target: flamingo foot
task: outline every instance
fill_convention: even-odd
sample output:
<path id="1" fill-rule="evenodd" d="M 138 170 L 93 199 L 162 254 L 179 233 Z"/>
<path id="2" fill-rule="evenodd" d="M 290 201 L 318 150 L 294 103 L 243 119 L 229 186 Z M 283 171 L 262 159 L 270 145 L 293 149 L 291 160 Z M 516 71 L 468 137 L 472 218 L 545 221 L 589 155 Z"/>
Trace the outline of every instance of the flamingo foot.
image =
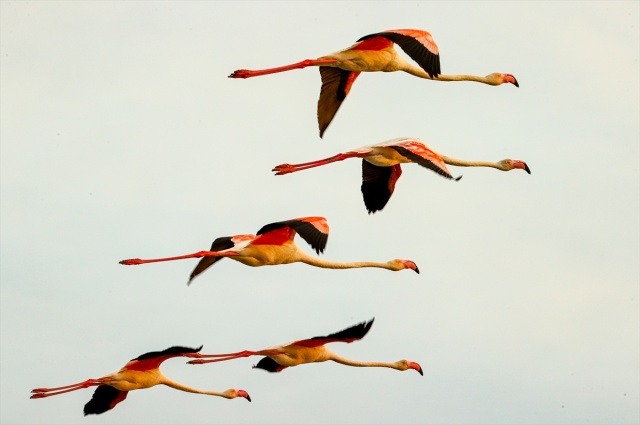
<path id="1" fill-rule="evenodd" d="M 137 265 L 142 264 L 142 260 L 140 259 L 126 259 L 128 260 L 123 260 L 119 262 L 119 264 L 126 265 Z"/>
<path id="2" fill-rule="evenodd" d="M 277 173 L 274 175 L 282 175 L 294 172 L 296 171 L 296 169 L 293 165 L 289 164 L 282 164 L 273 168 L 272 171 Z"/>
<path id="3" fill-rule="evenodd" d="M 237 70 L 231 73 L 228 77 L 229 78 L 241 78 L 243 79 L 255 76 L 255 73 L 252 71 L 244 69 L 240 69 L 242 70 Z"/>
<path id="4" fill-rule="evenodd" d="M 30 399 L 37 399 L 47 397 L 47 394 L 43 393 L 35 393 L 37 394 L 32 394 L 30 397 Z"/>

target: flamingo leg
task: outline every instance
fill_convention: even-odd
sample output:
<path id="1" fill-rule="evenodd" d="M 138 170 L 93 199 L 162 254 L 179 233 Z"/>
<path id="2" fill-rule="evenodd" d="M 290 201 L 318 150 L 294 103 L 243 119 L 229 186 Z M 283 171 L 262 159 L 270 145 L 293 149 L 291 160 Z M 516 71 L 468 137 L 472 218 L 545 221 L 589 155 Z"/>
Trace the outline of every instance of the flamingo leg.
<path id="1" fill-rule="evenodd" d="M 101 385 L 107 380 L 103 379 L 91 379 L 75 384 L 60 387 L 48 388 L 37 388 L 32 390 L 33 395 L 29 398 L 35 399 L 38 398 L 42 398 L 61 394 L 74 391 L 81 389 L 86 388 L 93 386 Z"/>
<path id="2" fill-rule="evenodd" d="M 241 357 L 245 357 L 243 356 L 229 356 L 231 357 L 227 357 L 214 359 L 203 360 L 205 359 L 199 359 L 188 361 L 187 364 L 201 364 L 217 362 L 225 361 L 235 359 Z"/>
<path id="3" fill-rule="evenodd" d="M 208 355 L 204 354 L 192 353 L 187 357 L 196 357 L 199 359 L 186 362 L 189 364 L 201 364 L 224 361 L 243 357 L 247 357 L 255 355 L 264 355 L 266 356 L 279 354 L 283 354 L 284 352 L 280 350 L 274 349 L 266 349 L 268 350 L 254 351 L 243 351 L 235 353 L 219 354 Z M 215 356 L 215 359 L 209 359 L 205 360 L 204 358 L 210 358 Z"/>
<path id="4" fill-rule="evenodd" d="M 249 70 L 243 69 L 237 70 L 230 74 L 228 78 L 247 78 L 264 75 L 283 72 L 296 69 L 300 69 L 312 66 L 320 66 L 337 62 L 337 60 L 331 59 L 318 60 L 310 59 L 305 60 L 289 65 L 273 68 L 258 70 Z"/>
<path id="5" fill-rule="evenodd" d="M 335 162 L 341 161 L 349 158 L 358 157 L 364 157 L 368 156 L 368 153 L 347 152 L 335 155 L 331 157 L 315 161 L 297 164 L 282 164 L 277 166 L 272 169 L 272 171 L 276 172 L 276 175 L 282 175 L 294 172 L 316 167 L 324 165 Z"/>
<path id="6" fill-rule="evenodd" d="M 196 358 L 222 357 L 242 357 L 251 356 L 257 353 L 253 351 L 244 350 L 239 352 L 232 353 L 218 354 L 210 354 L 190 353 L 186 354 L 185 357 Z"/>
<path id="7" fill-rule="evenodd" d="M 199 359 L 197 360 L 192 360 L 187 363 L 190 364 L 202 364 L 207 363 L 224 361 L 243 357 L 247 357 L 258 354 L 257 352 L 245 350 L 240 352 L 233 353 L 219 354 L 213 354 L 209 355 L 196 353 L 191 353 L 186 357 L 194 357 Z M 216 359 L 204 360 L 201 358 L 211 358 L 214 357 Z"/>
<path id="8" fill-rule="evenodd" d="M 120 261 L 119 264 L 128 265 L 136 265 L 155 262 L 171 261 L 176 260 L 192 258 L 198 258 L 210 256 L 211 257 L 227 257 L 240 255 L 238 253 L 230 251 L 225 252 L 211 251 L 201 251 L 196 253 L 179 256 L 151 259 L 128 259 Z"/>

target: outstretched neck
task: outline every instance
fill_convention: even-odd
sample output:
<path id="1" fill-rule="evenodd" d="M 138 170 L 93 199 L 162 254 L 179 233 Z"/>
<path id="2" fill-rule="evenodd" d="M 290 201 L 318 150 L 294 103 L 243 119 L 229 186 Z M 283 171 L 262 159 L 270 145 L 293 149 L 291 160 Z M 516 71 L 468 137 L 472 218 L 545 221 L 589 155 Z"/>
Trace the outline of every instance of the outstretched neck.
<path id="1" fill-rule="evenodd" d="M 490 75 L 486 76 L 466 75 L 451 75 L 441 74 L 435 77 L 431 77 L 425 70 L 408 62 L 403 68 L 404 71 L 418 77 L 438 81 L 469 81 L 478 82 L 490 85 L 498 85 L 502 83 Z"/>
<path id="2" fill-rule="evenodd" d="M 385 367 L 400 370 L 400 367 L 397 363 L 379 362 L 372 361 L 372 362 L 359 361 L 345 358 L 337 355 L 335 353 L 331 353 L 329 360 L 331 360 L 344 365 L 356 367 Z"/>
<path id="3" fill-rule="evenodd" d="M 231 398 L 227 392 L 222 392 L 203 390 L 198 389 L 181 384 L 170 379 L 165 376 L 163 376 L 160 383 L 168 386 L 175 389 L 187 392 L 207 395 L 218 396 L 226 398 Z"/>
<path id="4" fill-rule="evenodd" d="M 492 79 L 487 76 L 463 75 L 451 75 L 441 74 L 434 80 L 443 81 L 471 81 L 478 82 L 491 85 L 498 85 L 499 83 L 493 79 Z"/>
<path id="5" fill-rule="evenodd" d="M 299 261 L 317 267 L 333 269 L 341 269 L 364 268 L 371 267 L 382 268 L 394 271 L 398 269 L 389 263 L 369 262 L 364 261 L 362 262 L 337 262 L 325 260 L 318 257 L 313 257 L 301 251 Z"/>
<path id="6" fill-rule="evenodd" d="M 470 161 L 462 160 L 442 155 L 439 155 L 445 163 L 449 165 L 459 166 L 466 167 L 489 167 L 503 170 L 505 168 L 499 163 L 487 161 Z"/>

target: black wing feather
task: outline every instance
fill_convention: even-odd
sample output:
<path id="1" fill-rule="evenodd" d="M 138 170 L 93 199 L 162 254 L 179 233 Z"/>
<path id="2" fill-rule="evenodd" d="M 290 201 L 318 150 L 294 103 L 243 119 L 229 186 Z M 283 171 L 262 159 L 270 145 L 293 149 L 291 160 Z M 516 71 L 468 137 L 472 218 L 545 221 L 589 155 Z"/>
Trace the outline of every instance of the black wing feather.
<path id="1" fill-rule="evenodd" d="M 281 371 L 286 368 L 286 366 L 282 366 L 276 362 L 276 361 L 269 357 L 263 357 L 257 364 L 252 367 L 257 368 L 265 370 L 272 373 L 276 373 Z"/>
<path id="2" fill-rule="evenodd" d="M 428 73 L 431 78 L 436 78 L 441 72 L 440 65 L 439 54 L 435 54 L 430 51 L 421 43 L 414 38 L 410 36 L 392 32 L 380 32 L 362 37 L 358 41 L 362 41 L 372 37 L 381 36 L 386 38 L 397 44 L 422 68 Z"/>
<path id="3" fill-rule="evenodd" d="M 192 348 L 180 346 L 174 346 L 169 348 L 162 351 L 158 351 L 150 352 L 143 354 L 136 358 L 131 360 L 132 361 L 136 360 L 138 361 L 150 359 L 159 357 L 175 355 L 179 355 L 189 353 L 196 353 L 200 351 L 203 347 L 202 345 L 198 348 Z"/>
<path id="4" fill-rule="evenodd" d="M 118 403 L 126 398 L 128 391 L 121 391 L 108 385 L 99 385 L 96 389 L 90 401 L 85 404 L 84 409 L 84 415 L 95 414 L 101 414 L 113 408 Z"/>
<path id="5" fill-rule="evenodd" d="M 320 71 L 322 83 L 320 95 L 318 103 L 318 119 L 320 134 L 321 139 L 325 131 L 331 122 L 347 95 L 346 86 L 351 71 L 347 71 L 334 67 L 319 67 Z"/>
<path id="6" fill-rule="evenodd" d="M 405 157 L 411 160 L 411 161 L 429 169 L 439 174 L 444 177 L 449 179 L 453 179 L 452 175 L 421 156 L 416 154 L 405 148 L 400 146 L 387 146 L 393 149 Z"/>
<path id="7" fill-rule="evenodd" d="M 203 257 L 192 272 L 189 279 L 188 284 L 198 275 L 214 264 L 223 257 Z M 231 240 L 231 237 L 220 237 L 215 239 L 211 247 L 210 251 L 217 252 L 231 248 L 235 245 Z"/>
<path id="8" fill-rule="evenodd" d="M 321 232 L 311 223 L 301 220 L 294 220 L 271 223 L 262 227 L 256 234 L 259 235 L 284 227 L 289 227 L 296 231 L 318 254 L 322 253 L 326 246 L 328 239 L 328 234 Z"/>
<path id="9" fill-rule="evenodd" d="M 312 340 L 317 339 L 323 339 L 352 340 L 358 340 L 363 338 L 369 331 L 374 321 L 374 317 L 371 320 L 366 322 L 362 322 L 349 328 L 343 330 L 329 335 L 311 338 Z"/>
<path id="10" fill-rule="evenodd" d="M 394 168 L 395 167 L 401 172 L 399 165 L 393 167 L 382 167 L 376 166 L 363 159 L 362 162 L 362 177 L 363 181 L 361 187 L 364 202 L 369 214 L 381 210 L 385 207 L 393 193 L 389 183 L 391 179 Z"/>

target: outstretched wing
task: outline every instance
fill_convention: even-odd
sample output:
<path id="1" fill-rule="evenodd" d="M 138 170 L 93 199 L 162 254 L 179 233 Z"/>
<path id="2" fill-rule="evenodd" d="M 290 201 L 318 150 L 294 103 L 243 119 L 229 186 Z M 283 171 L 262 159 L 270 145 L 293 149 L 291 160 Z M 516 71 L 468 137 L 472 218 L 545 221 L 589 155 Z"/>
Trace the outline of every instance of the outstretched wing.
<path id="1" fill-rule="evenodd" d="M 359 39 L 358 42 L 370 39 L 376 37 L 383 37 L 397 44 L 422 68 L 428 73 L 431 78 L 436 78 L 441 72 L 440 68 L 439 51 L 437 46 L 430 33 L 421 30 L 407 29 L 399 29 L 395 30 L 390 30 L 365 36 Z"/>
<path id="2" fill-rule="evenodd" d="M 431 150 L 422 143 L 417 141 L 414 139 L 410 139 L 387 145 L 386 146 L 395 150 L 402 155 L 413 162 L 416 163 L 433 171 L 448 179 L 453 179 L 453 177 L 449 171 L 445 163 L 439 155 Z M 459 180 L 459 176 L 456 180 Z"/>
<path id="3" fill-rule="evenodd" d="M 204 271 L 215 263 L 223 257 L 213 257 L 209 256 L 207 257 L 202 257 L 198 264 L 192 272 L 189 279 L 188 284 L 198 275 Z M 215 239 L 211 247 L 210 251 L 215 252 L 221 251 L 232 248 L 234 244 L 231 237 L 220 237 Z"/>
<path id="4" fill-rule="evenodd" d="M 310 339 L 297 341 L 290 344 L 305 347 L 315 347 L 334 342 L 343 342 L 350 343 L 354 341 L 362 339 L 369 331 L 373 323 L 374 319 L 373 318 L 369 321 L 360 323 L 351 327 L 335 333 L 325 336 L 315 337 Z"/>
<path id="5" fill-rule="evenodd" d="M 322 81 L 322 85 L 318 105 L 318 120 L 321 138 L 340 107 L 343 101 L 347 96 L 355 80 L 360 74 L 360 72 L 342 70 L 340 68 L 321 66 L 320 71 Z"/>
<path id="6" fill-rule="evenodd" d="M 252 367 L 255 368 L 263 369 L 269 372 L 276 373 L 281 371 L 288 366 L 283 366 L 277 363 L 276 361 L 269 357 L 263 357 L 257 364 Z"/>
<path id="7" fill-rule="evenodd" d="M 254 245 L 280 245 L 294 238 L 296 232 L 319 254 L 324 251 L 328 238 L 329 228 L 324 217 L 303 217 L 285 221 L 273 223 L 263 226 L 257 233 L 258 237 L 251 243 Z"/>
<path id="8" fill-rule="evenodd" d="M 121 391 L 108 385 L 99 385 L 96 389 L 91 399 L 84 407 L 84 415 L 95 414 L 100 414 L 112 409 L 127 397 L 129 391 Z"/>
<path id="9" fill-rule="evenodd" d="M 130 370 L 151 370 L 159 367 L 161 363 L 170 358 L 182 356 L 189 353 L 198 353 L 203 347 L 201 346 L 197 348 L 192 348 L 180 346 L 174 346 L 162 351 L 149 352 L 139 356 L 129 361 L 125 367 Z"/>
<path id="10" fill-rule="evenodd" d="M 395 185 L 402 173 L 401 164 L 397 164 L 390 167 L 380 166 L 373 165 L 364 159 L 362 161 L 362 177 L 363 181 L 361 187 L 364 202 L 367 209 L 370 214 L 383 209 L 389 200 L 394 191 Z"/>

